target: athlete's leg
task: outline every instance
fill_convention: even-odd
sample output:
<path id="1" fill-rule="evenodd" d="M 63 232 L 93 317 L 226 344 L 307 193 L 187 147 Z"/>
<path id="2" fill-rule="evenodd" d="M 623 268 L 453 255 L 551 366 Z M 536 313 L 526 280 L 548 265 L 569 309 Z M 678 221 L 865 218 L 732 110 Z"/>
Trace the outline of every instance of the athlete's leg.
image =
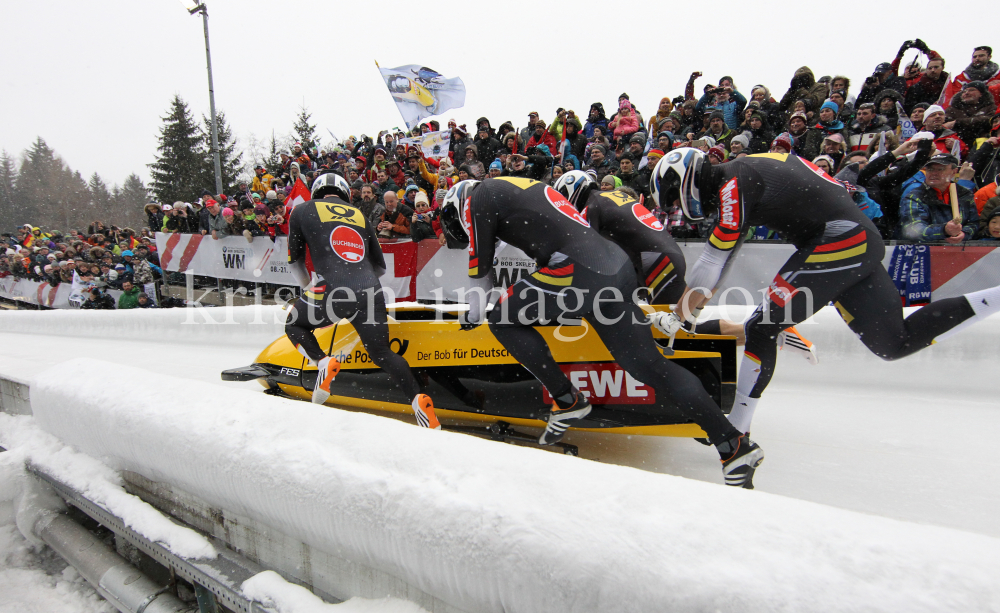
<path id="1" fill-rule="evenodd" d="M 601 304 L 600 316 L 592 314 L 586 317 L 618 364 L 636 379 L 654 388 L 658 398 L 669 397 L 685 417 L 691 419 L 705 431 L 710 442 L 716 446 L 741 434 L 729 422 L 721 410 L 709 396 L 699 379 L 691 372 L 665 358 L 657 349 L 649 325 L 642 323 L 646 318 L 634 303 L 624 301 Z"/>
<path id="2" fill-rule="evenodd" d="M 558 315 L 556 311 L 558 296 L 523 280 L 516 283 L 500 301 L 489 315 L 490 330 L 507 351 L 546 387 L 553 399 L 572 394 L 572 386 L 568 378 L 559 367 L 543 337 L 532 326 L 542 322 L 555 321 Z"/>
<path id="3" fill-rule="evenodd" d="M 782 331 L 807 319 L 828 303 L 881 267 L 881 257 L 885 250 L 877 233 L 856 227 L 823 244 L 798 251 L 789 258 L 773 281 L 767 298 L 744 324 L 747 340 L 744 354 L 738 374 L 736 400 L 728 419 L 742 432 L 748 432 L 757 404 L 773 375 L 777 357 L 777 337 Z"/>
<path id="4" fill-rule="evenodd" d="M 339 318 L 349 318 L 373 363 L 390 375 L 410 399 L 420 393 L 420 385 L 405 359 L 391 350 L 387 321 L 386 303 L 380 287 L 361 292 L 356 303 L 332 303 L 332 309 Z"/>
<path id="5" fill-rule="evenodd" d="M 286 320 L 285 333 L 299 352 L 313 363 L 318 364 L 326 355 L 319 345 L 313 333 L 315 329 L 326 326 L 332 323 L 326 316 L 322 308 L 317 306 L 313 301 L 302 295 L 294 304 L 290 310 Z"/>
<path id="6" fill-rule="evenodd" d="M 943 340 L 1000 309 L 1000 288 L 993 288 L 956 297 L 932 302 L 904 319 L 899 303 L 899 295 L 886 270 L 878 269 L 862 282 L 844 292 L 835 304 L 846 322 L 872 352 L 886 360 L 893 360 L 908 356 L 928 346 L 936 340 Z"/>

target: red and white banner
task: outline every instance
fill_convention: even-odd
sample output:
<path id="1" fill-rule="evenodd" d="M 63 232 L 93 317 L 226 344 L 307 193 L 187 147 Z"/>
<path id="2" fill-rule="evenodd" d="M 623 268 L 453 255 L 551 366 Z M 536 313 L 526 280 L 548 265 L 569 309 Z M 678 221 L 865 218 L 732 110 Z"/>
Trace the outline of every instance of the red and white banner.
<path id="1" fill-rule="evenodd" d="M 157 233 L 156 240 L 162 268 L 168 272 L 186 272 L 211 277 L 290 286 L 297 285 L 287 265 L 287 238 L 256 237 L 250 244 L 241 236 L 216 240 L 198 235 Z M 417 243 L 407 240 L 392 240 L 381 242 L 387 265 L 387 272 L 380 280 L 383 286 L 392 290 L 397 300 L 461 301 L 465 291 L 474 286 L 487 288 L 488 279 L 473 280 L 468 277 L 467 251 L 443 248 L 435 240 L 430 239 Z M 1000 248 L 973 246 L 930 246 L 932 299 L 937 300 L 1000 285 Z M 752 242 L 744 245 L 727 277 L 724 290 L 716 294 L 711 304 L 718 304 L 722 298 L 729 305 L 758 304 L 781 266 L 796 250 L 793 245 Z M 69 308 L 70 284 L 51 285 L 7 277 L 0 280 L 0 296 L 54 308 Z M 502 243 L 497 248 L 493 264 L 498 284 L 505 288 L 535 271 L 535 263 L 518 249 Z M 700 257 L 704 242 L 680 244 L 689 266 Z M 888 247 L 883 265 L 888 266 L 895 247 Z"/>
<path id="2" fill-rule="evenodd" d="M 54 286 L 48 283 L 42 283 L 25 279 L 18 279 L 12 276 L 0 278 L 0 297 L 49 308 L 63 309 L 79 307 L 70 304 L 69 299 L 72 293 L 71 283 L 61 283 Z M 122 293 L 120 290 L 111 290 L 107 293 L 114 298 L 116 304 Z"/>

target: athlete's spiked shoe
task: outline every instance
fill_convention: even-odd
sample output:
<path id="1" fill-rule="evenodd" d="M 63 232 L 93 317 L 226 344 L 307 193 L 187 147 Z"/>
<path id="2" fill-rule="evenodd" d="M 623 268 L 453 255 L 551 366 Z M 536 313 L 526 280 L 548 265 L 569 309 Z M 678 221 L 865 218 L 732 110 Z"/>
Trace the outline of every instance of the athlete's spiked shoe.
<path id="1" fill-rule="evenodd" d="M 721 460 L 726 485 L 748 489 L 754 489 L 752 480 L 755 471 L 763 461 L 764 454 L 761 448 L 745 435 L 741 435 L 737 441 L 737 448 L 729 458 Z"/>
<path id="2" fill-rule="evenodd" d="M 339 372 L 340 368 L 340 362 L 332 357 L 328 356 L 319 361 L 317 376 L 312 396 L 312 402 L 316 404 L 323 404 L 330 397 L 330 386 Z"/>
<path id="3" fill-rule="evenodd" d="M 421 427 L 440 430 L 441 425 L 436 416 L 432 399 L 427 394 L 417 394 L 414 398 L 411 405 L 418 423 Z"/>
<path id="4" fill-rule="evenodd" d="M 818 364 L 818 356 L 815 344 L 814 344 L 799 333 L 794 326 L 779 333 L 777 340 L 778 347 L 783 350 L 789 350 L 802 356 L 814 365 Z"/>
<path id="5" fill-rule="evenodd" d="M 546 429 L 539 438 L 539 445 L 552 445 L 560 441 L 571 424 L 576 421 L 581 419 L 590 413 L 592 408 L 583 393 L 575 390 L 574 404 L 564 409 L 559 407 L 558 403 L 554 403 L 548 417 Z"/>

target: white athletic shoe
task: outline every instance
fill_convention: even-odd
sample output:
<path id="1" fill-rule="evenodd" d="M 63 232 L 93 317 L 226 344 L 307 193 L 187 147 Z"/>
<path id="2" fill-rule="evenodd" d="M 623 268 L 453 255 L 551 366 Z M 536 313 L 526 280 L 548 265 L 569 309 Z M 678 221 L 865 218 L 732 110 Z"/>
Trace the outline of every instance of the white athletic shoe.
<path id="1" fill-rule="evenodd" d="M 340 368 L 340 362 L 334 358 L 328 356 L 319 361 L 317 376 L 312 396 L 312 402 L 315 404 L 324 404 L 330 395 L 330 386 L 339 372 Z"/>
<path id="2" fill-rule="evenodd" d="M 818 365 L 818 355 L 816 345 L 800 334 L 795 327 L 791 327 L 779 333 L 777 340 L 777 346 L 782 350 L 787 349 L 794 353 L 802 355 L 810 364 Z"/>

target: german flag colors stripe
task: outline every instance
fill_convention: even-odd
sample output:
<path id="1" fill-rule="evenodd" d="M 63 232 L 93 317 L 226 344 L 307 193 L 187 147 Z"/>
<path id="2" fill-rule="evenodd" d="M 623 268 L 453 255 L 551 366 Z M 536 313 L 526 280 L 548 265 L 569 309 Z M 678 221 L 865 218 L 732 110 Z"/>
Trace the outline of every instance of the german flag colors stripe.
<path id="1" fill-rule="evenodd" d="M 714 230 L 710 237 L 709 242 L 719 249 L 726 250 L 730 249 L 734 247 L 740 235 L 740 232 L 728 232 L 717 226 Z"/>
<path id="2" fill-rule="evenodd" d="M 850 258 L 867 252 L 867 243 L 865 242 L 858 246 L 850 249 L 833 253 L 827 253 L 819 255 L 811 255 L 806 258 L 806 263 L 817 263 L 837 261 Z"/>

